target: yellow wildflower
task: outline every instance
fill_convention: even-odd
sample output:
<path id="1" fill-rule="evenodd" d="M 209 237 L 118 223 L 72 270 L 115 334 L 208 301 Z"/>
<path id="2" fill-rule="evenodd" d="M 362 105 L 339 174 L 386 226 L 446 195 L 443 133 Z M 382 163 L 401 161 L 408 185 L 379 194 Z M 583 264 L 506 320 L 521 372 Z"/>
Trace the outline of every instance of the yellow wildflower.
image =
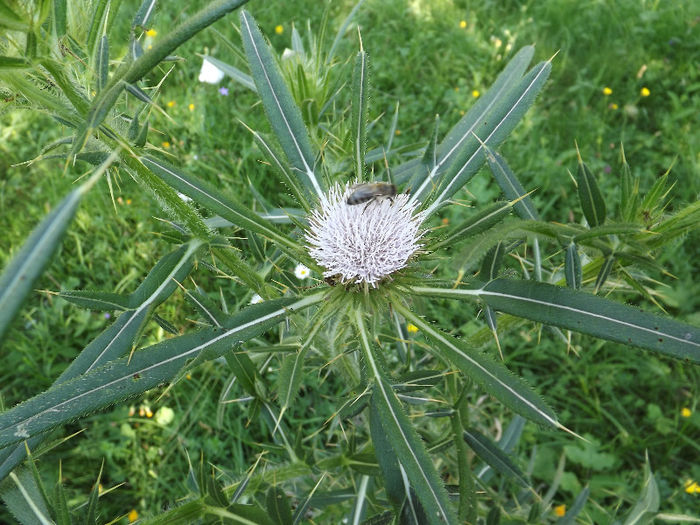
<path id="1" fill-rule="evenodd" d="M 395 136 L 396 134 L 397 136 L 401 134 L 401 130 L 397 129 L 395 132 Z"/>
<path id="2" fill-rule="evenodd" d="M 418 332 L 420 330 L 416 326 L 410 323 L 407 326 L 407 330 L 409 333 L 414 334 Z"/>
<path id="3" fill-rule="evenodd" d="M 132 201 L 131 199 L 126 199 L 126 203 L 127 205 L 131 205 Z"/>
<path id="4" fill-rule="evenodd" d="M 145 407 L 145 414 L 147 418 L 152 418 L 154 414 L 153 413 L 150 408 L 151 407 Z"/>
<path id="5" fill-rule="evenodd" d="M 685 492 L 689 494 L 700 493 L 700 485 L 698 485 L 698 483 L 693 480 L 688 479 L 685 483 Z"/>
<path id="6" fill-rule="evenodd" d="M 681 416 L 685 418 L 687 418 L 691 416 L 692 412 L 689 408 L 685 407 L 684 406 L 681 410 Z"/>
<path id="7" fill-rule="evenodd" d="M 195 109 L 195 105 L 192 103 L 190 103 L 188 107 L 189 110 L 192 111 Z"/>
<path id="8" fill-rule="evenodd" d="M 274 31 L 275 29 L 275 33 L 279 35 L 283 33 L 284 31 L 284 27 L 281 25 L 276 25 Z"/>
<path id="9" fill-rule="evenodd" d="M 170 145 L 169 141 L 164 141 L 163 140 L 162 145 L 165 148 L 169 148 L 170 146 Z"/>
<path id="10" fill-rule="evenodd" d="M 480 91 L 475 89 L 475 90 L 472 91 L 472 95 L 474 98 L 478 98 L 480 95 Z"/>
<path id="11" fill-rule="evenodd" d="M 650 90 L 646 87 L 642 87 L 640 91 L 640 95 L 643 97 L 648 97 L 650 94 Z"/>
<path id="12" fill-rule="evenodd" d="M 612 94 L 613 93 L 612 89 L 608 87 L 604 87 L 602 91 L 605 96 L 608 96 Z"/>
<path id="13" fill-rule="evenodd" d="M 465 20 L 461 20 L 459 24 L 459 27 L 463 29 L 465 29 L 467 26 L 467 22 Z"/>
<path id="14" fill-rule="evenodd" d="M 190 380 L 191 378 L 191 374 L 189 373 L 187 373 L 185 377 L 186 377 L 187 380 Z"/>
<path id="15" fill-rule="evenodd" d="M 177 103 L 173 100 L 171 100 L 167 102 L 167 107 L 171 108 L 175 106 L 176 104 Z"/>
<path id="16" fill-rule="evenodd" d="M 139 519 L 137 518 L 139 517 L 138 512 L 134 509 L 133 509 L 128 513 L 128 517 L 129 523 L 132 523 Z"/>
<path id="17" fill-rule="evenodd" d="M 441 221 L 443 225 L 448 225 L 449 223 L 449 218 L 445 217 L 441 219 Z"/>
<path id="18" fill-rule="evenodd" d="M 554 509 L 554 514 L 558 517 L 563 517 L 566 513 L 566 505 L 562 504 L 563 505 L 556 506 Z"/>
<path id="19" fill-rule="evenodd" d="M 611 103 L 609 107 L 613 110 L 617 110 L 619 108 L 618 104 L 614 103 Z"/>
<path id="20" fill-rule="evenodd" d="M 154 29 L 150 29 L 146 31 L 146 35 L 149 37 L 154 37 L 157 35 L 157 31 Z"/>

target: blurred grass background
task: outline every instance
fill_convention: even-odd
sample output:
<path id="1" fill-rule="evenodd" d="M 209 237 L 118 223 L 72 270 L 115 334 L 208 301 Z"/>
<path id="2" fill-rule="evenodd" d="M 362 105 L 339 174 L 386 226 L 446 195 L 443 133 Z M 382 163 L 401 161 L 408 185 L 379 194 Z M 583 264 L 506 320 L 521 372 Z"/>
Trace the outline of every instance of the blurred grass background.
<path id="1" fill-rule="evenodd" d="M 575 141 L 611 203 L 618 199 L 620 144 L 644 191 L 669 168 L 676 184 L 671 194 L 676 204 L 695 201 L 700 191 L 700 96 L 700 5 L 695 1 L 663 2 L 620 0 L 615 2 L 411 0 L 366 0 L 355 16 L 372 63 L 372 119 L 379 118 L 368 136 L 370 148 L 386 141 L 396 103 L 401 106 L 394 144 L 408 148 L 425 143 L 439 113 L 443 134 L 490 84 L 514 52 L 525 44 L 536 44 L 536 61 L 554 56 L 552 75 L 540 98 L 501 150 L 528 189 L 545 220 L 565 222 L 582 218 L 569 172 L 575 170 Z M 508 365 L 537 388 L 555 408 L 564 424 L 589 438 L 590 445 L 528 425 L 517 462 L 526 467 L 534 444 L 539 452 L 532 464 L 534 480 L 550 483 L 561 454 L 567 458 L 563 483 L 555 501 L 568 504 L 586 483 L 592 488 L 588 509 L 596 523 L 604 523 L 612 508 L 641 491 L 643 457 L 647 450 L 661 490 L 663 510 L 692 513 L 700 510 L 700 494 L 687 494 L 682 487 L 687 479 L 700 480 L 699 372 L 679 362 L 577 336 L 578 356 L 547 332 L 530 326 L 501 339 Z M 125 484 L 102 498 L 102 516 L 117 516 L 135 508 L 146 516 L 174 504 L 186 491 L 187 454 L 195 464 L 200 456 L 233 475 L 250 467 L 248 452 L 261 437 L 241 405 L 217 405 L 226 373 L 207 363 L 159 399 L 155 393 L 132 407 L 117 407 L 75 424 L 68 431 L 86 430 L 41 458 L 50 469 L 62 461 L 63 476 L 76 504 L 83 502 L 104 458 L 103 487 Z M 202 53 L 245 68 L 226 40 L 237 45 L 237 16 L 229 16 L 178 50 L 181 61 L 161 66 L 168 75 L 158 101 L 171 119 L 158 116 L 150 123 L 162 137 L 152 140 L 192 172 L 249 199 L 248 178 L 266 197 L 277 198 L 276 184 L 240 120 L 255 129 L 269 129 L 255 95 L 226 78 L 218 87 L 197 82 Z M 116 291 L 132 290 L 168 246 L 159 239 L 159 208 L 129 179 L 114 182 L 116 202 L 103 181 L 82 205 L 57 257 L 36 288 L 50 290 L 82 288 Z M 67 193 L 88 167 L 77 165 L 65 169 L 61 159 L 24 164 L 65 131 L 42 114 L 12 110 L 7 100 L 0 108 L 0 263 L 4 266 L 42 216 Z M 2 348 L 0 400 L 5 408 L 48 387 L 79 350 L 110 322 L 103 314 L 80 310 L 39 291 L 24 308 Z M 306 36 L 308 26 L 326 49 L 355 2 L 303 0 L 292 2 L 250 2 L 247 6 L 279 54 L 289 46 L 293 24 Z M 669 274 L 655 276 L 668 313 L 696 325 L 700 323 L 699 241 L 697 234 L 660 255 Z M 335 395 L 346 387 L 311 376 L 305 379 L 305 394 L 288 418 L 291 427 L 318 428 L 335 407 Z M 483 323 L 457 304 L 445 301 L 430 305 L 431 316 L 457 334 L 467 334 Z M 205 4 L 198 0 L 185 6 L 162 3 L 153 21 L 154 39 Z M 500 192 L 486 171 L 473 179 L 460 197 L 473 206 L 491 202 Z M 359 38 L 354 28 L 340 42 L 336 72 L 340 83 L 349 80 Z M 147 416 L 166 406 L 174 411 L 174 421 L 160 425 Z M 499 408 L 487 401 L 474 412 L 487 423 Z M 177 303 L 168 303 L 170 319 L 180 319 Z M 135 2 L 124 1 L 119 12 L 132 13 Z M 157 326 L 146 337 L 161 338 Z M 0 510 L 0 522 L 11 520 Z"/>

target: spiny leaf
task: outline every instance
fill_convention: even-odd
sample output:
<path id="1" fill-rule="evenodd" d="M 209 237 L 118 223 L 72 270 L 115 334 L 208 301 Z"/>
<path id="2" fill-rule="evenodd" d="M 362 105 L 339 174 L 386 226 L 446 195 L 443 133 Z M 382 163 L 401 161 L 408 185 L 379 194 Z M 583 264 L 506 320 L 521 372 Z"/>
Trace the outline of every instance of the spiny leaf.
<path id="1" fill-rule="evenodd" d="M 254 80 L 270 123 L 286 155 L 305 187 L 313 194 L 319 197 L 323 195 L 321 185 L 314 171 L 314 158 L 308 133 L 299 110 L 294 101 L 287 87 L 271 52 L 251 15 L 244 10 L 240 12 L 242 40 Z"/>

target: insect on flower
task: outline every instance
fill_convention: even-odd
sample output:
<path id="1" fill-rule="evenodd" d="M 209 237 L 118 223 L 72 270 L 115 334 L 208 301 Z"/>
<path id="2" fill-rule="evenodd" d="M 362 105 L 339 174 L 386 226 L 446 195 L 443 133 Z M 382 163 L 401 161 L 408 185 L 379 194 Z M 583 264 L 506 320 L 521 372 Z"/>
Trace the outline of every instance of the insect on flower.
<path id="1" fill-rule="evenodd" d="M 397 195 L 397 190 L 395 185 L 383 182 L 377 182 L 375 183 L 364 183 L 356 184 L 351 187 L 352 192 L 348 197 L 346 201 L 347 205 L 355 205 L 367 202 L 367 206 L 376 199 L 383 198 L 388 198 L 393 204 L 393 198 Z"/>

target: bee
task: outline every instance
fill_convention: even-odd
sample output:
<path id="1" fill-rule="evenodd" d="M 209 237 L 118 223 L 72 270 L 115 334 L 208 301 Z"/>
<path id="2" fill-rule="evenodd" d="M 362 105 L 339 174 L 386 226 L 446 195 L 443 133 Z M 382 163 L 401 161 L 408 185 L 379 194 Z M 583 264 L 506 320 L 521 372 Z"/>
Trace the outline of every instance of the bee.
<path id="1" fill-rule="evenodd" d="M 367 206 L 373 201 L 380 198 L 388 198 L 393 204 L 393 199 L 397 193 L 397 189 L 395 185 L 383 182 L 377 182 L 373 183 L 364 183 L 356 184 L 351 187 L 352 192 L 348 197 L 346 203 L 349 205 L 355 205 L 367 202 Z"/>

